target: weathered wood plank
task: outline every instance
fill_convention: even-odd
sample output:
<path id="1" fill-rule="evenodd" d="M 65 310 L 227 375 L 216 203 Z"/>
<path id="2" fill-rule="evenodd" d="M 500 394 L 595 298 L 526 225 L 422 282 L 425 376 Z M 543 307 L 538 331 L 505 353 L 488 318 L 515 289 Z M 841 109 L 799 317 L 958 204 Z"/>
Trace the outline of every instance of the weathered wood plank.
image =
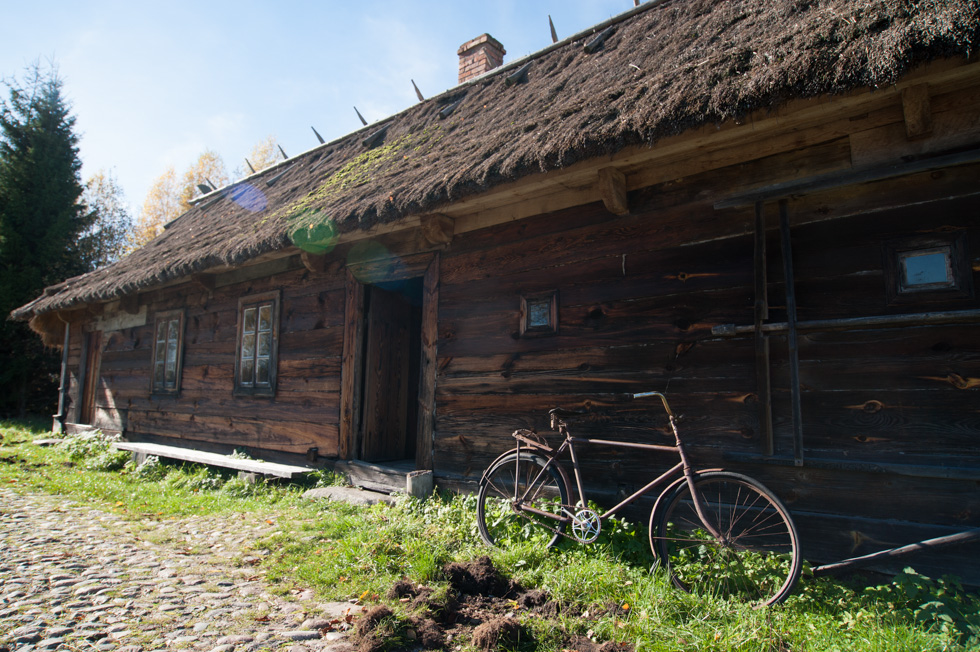
<path id="1" fill-rule="evenodd" d="M 112 446 L 119 450 L 123 450 L 170 459 L 175 459 L 213 466 L 290 479 L 294 479 L 310 472 L 312 468 L 270 462 L 259 460 L 240 459 L 229 456 L 186 448 L 149 443 L 131 442 L 116 442 Z"/>

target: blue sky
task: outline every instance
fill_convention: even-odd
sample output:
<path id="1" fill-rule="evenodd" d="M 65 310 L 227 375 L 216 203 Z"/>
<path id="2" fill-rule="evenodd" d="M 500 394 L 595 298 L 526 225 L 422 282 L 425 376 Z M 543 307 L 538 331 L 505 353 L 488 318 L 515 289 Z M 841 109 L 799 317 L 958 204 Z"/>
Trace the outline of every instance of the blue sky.
<path id="1" fill-rule="evenodd" d="M 111 170 L 122 186 L 135 218 L 152 181 L 172 164 L 180 174 L 207 147 L 221 154 L 230 171 L 240 166 L 254 144 L 273 134 L 289 156 L 317 145 L 311 125 L 328 141 L 360 128 L 353 105 L 372 123 L 417 103 L 411 78 L 428 98 L 456 85 L 459 45 L 487 31 L 506 46 L 506 63 L 550 45 L 549 14 L 561 39 L 632 8 L 634 0 L 529 0 L 388 2 L 365 0 L 305 2 L 187 1 L 44 0 L 37 2 L 0 0 L 0 77 L 19 76 L 33 60 L 54 61 L 64 82 L 64 90 L 76 113 L 84 178 L 101 169 Z"/>

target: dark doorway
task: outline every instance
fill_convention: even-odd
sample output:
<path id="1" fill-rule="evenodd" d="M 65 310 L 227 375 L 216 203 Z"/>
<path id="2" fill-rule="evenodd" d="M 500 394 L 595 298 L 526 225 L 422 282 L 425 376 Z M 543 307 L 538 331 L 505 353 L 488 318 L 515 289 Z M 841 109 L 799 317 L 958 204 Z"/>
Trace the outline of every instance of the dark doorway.
<path id="1" fill-rule="evenodd" d="M 366 286 L 364 327 L 362 425 L 360 459 L 371 462 L 415 459 L 418 434 L 419 389 L 422 321 L 422 277 Z"/>

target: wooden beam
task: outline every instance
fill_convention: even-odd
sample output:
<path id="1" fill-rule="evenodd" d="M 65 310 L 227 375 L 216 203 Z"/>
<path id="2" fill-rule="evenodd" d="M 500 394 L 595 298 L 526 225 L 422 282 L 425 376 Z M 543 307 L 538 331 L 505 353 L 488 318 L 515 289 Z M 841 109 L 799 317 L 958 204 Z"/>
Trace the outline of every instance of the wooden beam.
<path id="1" fill-rule="evenodd" d="M 933 127 L 929 87 L 928 83 L 923 83 L 903 88 L 901 96 L 907 138 L 911 140 L 926 137 L 932 133 Z"/>
<path id="2" fill-rule="evenodd" d="M 883 559 L 891 559 L 915 552 L 935 550 L 942 547 L 962 544 L 980 539 L 980 528 L 974 528 L 958 533 L 939 537 L 922 541 L 904 546 L 844 560 L 840 562 L 820 566 L 813 569 L 814 575 L 822 576 L 869 565 Z"/>
<path id="3" fill-rule="evenodd" d="M 607 210 L 617 215 L 625 215 L 629 213 L 629 204 L 627 194 L 625 174 L 615 167 L 606 167 L 598 170 L 598 186 L 602 200 Z"/>
<path id="4" fill-rule="evenodd" d="M 786 197 L 804 195 L 836 188 L 889 179 L 947 167 L 970 164 L 980 161 L 980 149 L 971 149 L 966 151 L 893 165 L 877 166 L 865 169 L 849 169 L 760 187 L 731 196 L 714 204 L 715 210 L 743 207 L 762 201 L 769 201 Z"/>
<path id="5" fill-rule="evenodd" d="M 796 323 L 796 331 L 821 331 L 913 327 L 927 325 L 972 324 L 980 323 L 980 310 L 963 310 L 875 316 L 802 321 Z M 755 325 L 737 326 L 733 324 L 712 326 L 712 335 L 731 337 L 754 333 Z M 761 330 L 766 333 L 779 333 L 788 331 L 789 325 L 785 322 L 761 324 Z"/>
<path id="6" fill-rule="evenodd" d="M 448 246 L 454 238 L 455 220 L 447 215 L 441 214 L 423 215 L 420 220 L 420 235 L 421 237 L 420 248 L 426 249 L 434 247 Z"/>

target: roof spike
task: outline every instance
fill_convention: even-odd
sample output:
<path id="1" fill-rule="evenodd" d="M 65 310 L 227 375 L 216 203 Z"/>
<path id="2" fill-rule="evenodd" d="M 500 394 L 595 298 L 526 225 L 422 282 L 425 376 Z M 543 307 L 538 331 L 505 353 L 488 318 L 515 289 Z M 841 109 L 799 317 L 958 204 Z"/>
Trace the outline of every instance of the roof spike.
<path id="1" fill-rule="evenodd" d="M 558 38 L 554 24 L 550 15 L 548 15 L 550 30 L 553 43 L 557 43 L 559 39 Z"/>
<path id="2" fill-rule="evenodd" d="M 438 114 L 441 119 L 444 119 L 450 116 L 459 106 L 462 102 L 462 99 L 460 99 L 447 106 L 441 110 Z"/>
<path id="3" fill-rule="evenodd" d="M 246 156 L 245 161 L 248 167 L 252 174 L 255 174 L 256 170 L 250 162 Z"/>
<path id="4" fill-rule="evenodd" d="M 208 194 L 214 190 L 207 184 L 202 183 L 197 185 L 198 190 L 204 195 Z"/>
<path id="5" fill-rule="evenodd" d="M 320 144 L 324 144 L 326 142 L 325 141 L 322 136 L 318 133 L 314 126 L 310 126 L 313 131 Z"/>
<path id="6" fill-rule="evenodd" d="M 532 64 L 530 61 L 505 79 L 505 85 L 510 86 L 521 82 L 526 81 L 528 72 Z"/>
<path id="7" fill-rule="evenodd" d="M 205 182 L 210 186 L 211 190 L 213 190 L 217 189 L 217 187 L 209 178 L 205 177 Z"/>
<path id="8" fill-rule="evenodd" d="M 607 28 L 598 34 L 585 45 L 584 49 L 587 54 L 592 54 L 602 47 L 603 43 L 611 34 L 615 32 L 615 27 L 614 25 Z"/>
<path id="9" fill-rule="evenodd" d="M 634 5 L 635 7 L 640 5 L 641 4 L 641 0 L 634 0 Z"/>
<path id="10" fill-rule="evenodd" d="M 285 161 L 289 159 L 288 155 L 284 152 L 283 148 L 277 142 L 277 146 L 282 155 Z"/>
<path id="11" fill-rule="evenodd" d="M 412 84 L 419 101 L 424 101 L 425 99 L 418 87 L 415 83 L 413 79 L 411 80 L 410 80 Z"/>
<path id="12" fill-rule="evenodd" d="M 365 119 L 360 113 L 354 105 L 354 109 L 357 114 L 358 117 L 362 123 L 362 125 L 367 126 L 368 122 Z"/>
<path id="13" fill-rule="evenodd" d="M 388 125 L 387 125 L 370 135 L 361 142 L 363 146 L 368 149 L 372 149 L 380 144 L 384 139 L 388 130 Z"/>

